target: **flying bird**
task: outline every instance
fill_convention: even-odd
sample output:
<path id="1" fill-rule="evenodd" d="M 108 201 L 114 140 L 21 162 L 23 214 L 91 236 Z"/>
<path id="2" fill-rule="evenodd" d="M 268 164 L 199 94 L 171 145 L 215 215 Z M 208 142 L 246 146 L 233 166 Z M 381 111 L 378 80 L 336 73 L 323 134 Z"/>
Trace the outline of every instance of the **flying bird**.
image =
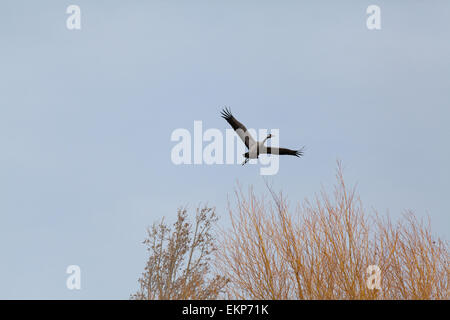
<path id="1" fill-rule="evenodd" d="M 245 126 L 234 117 L 231 113 L 230 109 L 224 108 L 221 113 L 222 117 L 227 121 L 238 135 L 245 145 L 249 151 L 243 154 L 245 159 L 242 165 L 244 165 L 251 159 L 257 159 L 260 154 L 269 154 L 286 155 L 290 155 L 298 157 L 303 156 L 303 147 L 299 150 L 293 150 L 285 148 L 272 147 L 268 147 L 263 144 L 274 135 L 270 134 L 269 133 L 265 139 L 261 141 L 255 141 Z"/>

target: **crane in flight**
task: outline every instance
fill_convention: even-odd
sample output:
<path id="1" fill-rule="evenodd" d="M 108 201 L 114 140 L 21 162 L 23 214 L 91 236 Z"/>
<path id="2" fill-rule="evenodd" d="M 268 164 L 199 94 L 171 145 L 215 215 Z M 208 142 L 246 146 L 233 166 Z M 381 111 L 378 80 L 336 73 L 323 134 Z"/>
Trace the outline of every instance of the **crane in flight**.
<path id="1" fill-rule="evenodd" d="M 230 109 L 224 108 L 221 113 L 222 117 L 228 122 L 244 143 L 248 150 L 249 151 L 243 154 L 245 159 L 242 165 L 244 165 L 251 159 L 257 159 L 260 154 L 269 154 L 286 155 L 290 155 L 298 157 L 303 156 L 303 148 L 296 150 L 286 149 L 288 148 L 268 147 L 263 144 L 274 135 L 268 134 L 264 140 L 260 141 L 255 141 L 251 134 L 247 130 L 247 128 L 232 115 Z"/>

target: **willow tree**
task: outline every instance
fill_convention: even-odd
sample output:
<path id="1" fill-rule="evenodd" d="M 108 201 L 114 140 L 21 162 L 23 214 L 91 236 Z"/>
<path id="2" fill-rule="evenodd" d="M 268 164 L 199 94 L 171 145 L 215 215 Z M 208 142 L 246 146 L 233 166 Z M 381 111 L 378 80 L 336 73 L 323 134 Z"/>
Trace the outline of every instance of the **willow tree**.
<path id="1" fill-rule="evenodd" d="M 217 254 L 217 266 L 230 281 L 226 291 L 228 297 L 236 299 L 449 299 L 449 251 L 447 242 L 433 235 L 429 221 L 419 219 L 409 210 L 396 223 L 387 216 L 367 212 L 354 188 L 349 188 L 344 182 L 340 163 L 337 172 L 337 181 L 333 194 L 323 191 L 311 201 L 305 200 L 292 210 L 286 197 L 273 192 L 269 186 L 269 196 L 257 196 L 251 189 L 246 194 L 238 187 L 235 205 L 229 205 L 230 227 L 224 228 Z M 371 270 L 378 270 L 378 288 L 370 281 L 375 274 Z"/>
<path id="2" fill-rule="evenodd" d="M 188 222 L 187 209 L 179 209 L 177 213 L 177 219 L 171 227 L 163 220 L 147 229 L 147 237 L 143 242 L 150 254 L 144 271 L 138 281 L 140 286 L 138 292 L 132 295 L 131 299 L 146 300 L 162 299 L 166 300 L 181 299 L 197 299 L 201 300 L 216 299 L 228 281 L 220 275 L 214 275 L 211 269 L 211 260 L 216 249 L 212 229 L 218 218 L 214 208 L 197 208 L 194 223 Z"/>

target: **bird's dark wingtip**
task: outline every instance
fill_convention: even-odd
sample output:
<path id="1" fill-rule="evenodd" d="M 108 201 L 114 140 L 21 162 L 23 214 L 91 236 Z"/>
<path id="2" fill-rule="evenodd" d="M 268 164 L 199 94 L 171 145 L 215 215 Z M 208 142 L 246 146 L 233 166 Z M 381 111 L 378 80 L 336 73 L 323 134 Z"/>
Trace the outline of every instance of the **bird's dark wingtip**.
<path id="1" fill-rule="evenodd" d="M 296 157 L 300 157 L 304 155 L 304 147 L 303 147 L 300 149 L 295 151 L 295 155 Z"/>
<path id="2" fill-rule="evenodd" d="M 221 112 L 221 116 L 225 119 L 227 119 L 231 117 L 232 117 L 231 111 L 228 107 L 224 107 Z"/>

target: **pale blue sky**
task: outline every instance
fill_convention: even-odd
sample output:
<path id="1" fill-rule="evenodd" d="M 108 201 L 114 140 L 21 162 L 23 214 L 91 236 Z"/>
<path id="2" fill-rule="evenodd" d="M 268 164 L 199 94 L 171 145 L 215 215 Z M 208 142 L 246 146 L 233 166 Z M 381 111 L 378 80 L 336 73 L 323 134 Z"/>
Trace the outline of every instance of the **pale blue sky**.
<path id="1" fill-rule="evenodd" d="M 413 209 L 420 216 L 430 215 L 435 233 L 448 240 L 450 223 L 448 199 L 450 187 L 449 121 L 450 117 L 450 1 L 326 1 L 142 1 L 83 0 L 65 1 L 32 1 L 2 0 L 0 9 L 0 298 L 56 298 L 61 299 L 126 298 L 137 289 L 137 278 L 143 270 L 146 254 L 142 241 L 147 226 L 163 216 L 174 218 L 178 206 L 187 205 L 192 208 L 203 201 L 215 206 L 225 225 L 227 195 L 231 197 L 237 178 L 245 187 L 251 184 L 258 190 L 264 190 L 258 166 L 174 166 L 170 160 L 171 134 L 175 128 L 193 129 L 193 120 L 202 120 L 204 128 L 230 128 L 219 114 L 221 105 L 229 105 L 238 119 L 253 128 L 280 128 L 280 144 L 288 147 L 307 146 L 305 158 L 282 157 L 279 174 L 270 178 L 276 188 L 280 188 L 295 202 L 333 184 L 337 157 L 344 162 L 348 184 L 357 183 L 364 204 L 397 217 L 406 209 Z M 80 5 L 82 13 L 82 31 L 66 30 L 66 7 L 71 4 Z M 78 264 L 82 271 L 82 290 L 70 291 L 65 287 L 67 265 Z M 366 9 L 371 3 L 381 6 L 382 30 L 369 32 L 366 27 Z"/>

